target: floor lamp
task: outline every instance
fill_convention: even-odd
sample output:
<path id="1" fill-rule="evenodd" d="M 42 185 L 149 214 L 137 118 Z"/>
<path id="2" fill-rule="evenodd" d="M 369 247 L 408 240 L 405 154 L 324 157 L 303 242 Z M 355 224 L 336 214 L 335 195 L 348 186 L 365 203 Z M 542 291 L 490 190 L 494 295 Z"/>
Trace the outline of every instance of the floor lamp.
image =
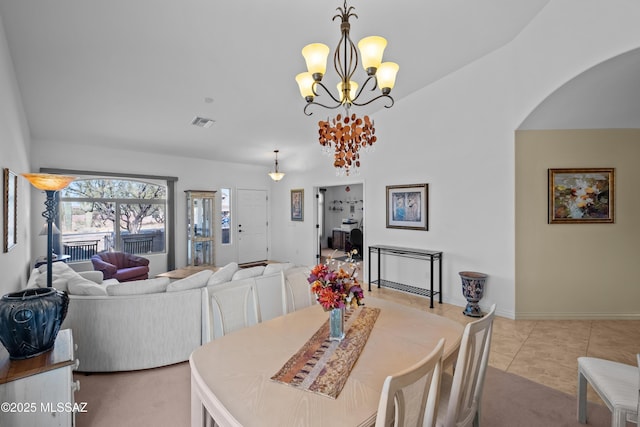
<path id="1" fill-rule="evenodd" d="M 54 198 L 56 192 L 66 188 L 76 177 L 63 175 L 36 173 L 26 173 L 21 176 L 23 176 L 36 188 L 45 191 L 46 195 L 45 206 L 46 208 L 42 215 L 46 220 L 47 226 L 47 287 L 52 287 L 53 239 L 53 222 L 57 211 Z"/>

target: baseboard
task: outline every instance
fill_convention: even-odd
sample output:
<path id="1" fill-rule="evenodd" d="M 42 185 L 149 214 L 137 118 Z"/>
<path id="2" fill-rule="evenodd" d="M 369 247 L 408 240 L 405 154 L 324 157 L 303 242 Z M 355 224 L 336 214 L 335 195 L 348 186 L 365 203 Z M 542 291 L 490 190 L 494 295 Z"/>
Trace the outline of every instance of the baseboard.
<path id="1" fill-rule="evenodd" d="M 552 313 L 546 312 L 518 312 L 515 317 L 516 320 L 640 320 L 640 314 L 634 313 L 596 313 L 590 312 L 586 313 L 574 312 L 556 312 Z"/>

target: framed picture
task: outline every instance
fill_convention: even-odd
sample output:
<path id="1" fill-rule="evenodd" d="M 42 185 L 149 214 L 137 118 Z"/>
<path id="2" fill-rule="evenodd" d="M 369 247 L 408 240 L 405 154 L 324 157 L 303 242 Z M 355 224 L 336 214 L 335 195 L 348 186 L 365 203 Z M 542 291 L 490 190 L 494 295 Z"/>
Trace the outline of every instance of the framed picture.
<path id="1" fill-rule="evenodd" d="M 615 183 L 614 168 L 582 168 L 580 169 L 548 169 L 548 220 L 549 224 L 570 223 L 614 223 L 614 195 Z"/>
<path id="2" fill-rule="evenodd" d="M 414 185 L 408 185 L 386 186 L 386 202 L 387 206 L 386 219 L 386 228 L 399 228 L 417 230 L 428 230 L 428 184 L 416 184 Z"/>
<path id="3" fill-rule="evenodd" d="M 304 189 L 292 189 L 291 192 L 291 221 L 304 221 Z"/>
<path id="4" fill-rule="evenodd" d="M 13 248 L 17 243 L 17 222 L 16 218 L 17 206 L 17 175 L 7 168 L 5 168 L 3 172 L 3 192 L 4 190 L 3 205 L 4 243 L 3 248 L 4 252 L 7 252 Z"/>

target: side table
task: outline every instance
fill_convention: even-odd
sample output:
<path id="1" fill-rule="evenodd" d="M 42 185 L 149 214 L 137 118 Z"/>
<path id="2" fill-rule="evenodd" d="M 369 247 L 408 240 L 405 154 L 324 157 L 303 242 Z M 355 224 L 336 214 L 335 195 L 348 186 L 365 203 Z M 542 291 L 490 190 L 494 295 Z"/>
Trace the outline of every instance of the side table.
<path id="1" fill-rule="evenodd" d="M 79 382 L 73 382 L 73 370 L 77 368 L 79 361 L 74 359 L 74 347 L 71 329 L 66 329 L 59 332 L 52 350 L 36 357 L 20 360 L 10 360 L 8 353 L 4 347 L 0 346 L 0 404 L 2 408 L 0 412 L 0 426 L 24 427 L 41 426 L 72 427 L 75 423 L 75 413 L 83 409 L 81 404 L 76 404 L 74 400 L 74 392 L 79 389 Z"/>

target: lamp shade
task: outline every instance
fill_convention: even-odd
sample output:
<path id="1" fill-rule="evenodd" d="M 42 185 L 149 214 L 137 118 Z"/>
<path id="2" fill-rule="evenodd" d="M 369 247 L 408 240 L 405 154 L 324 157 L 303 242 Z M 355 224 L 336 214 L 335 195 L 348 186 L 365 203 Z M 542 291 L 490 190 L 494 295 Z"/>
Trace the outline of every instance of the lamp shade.
<path id="1" fill-rule="evenodd" d="M 349 102 L 356 98 L 355 97 L 357 93 L 358 85 L 358 83 L 354 81 L 350 81 L 349 84 L 350 88 L 349 89 Z M 339 82 L 337 85 L 337 88 L 339 92 L 339 97 L 343 104 L 344 103 L 345 103 L 343 87 L 343 82 Z"/>
<path id="2" fill-rule="evenodd" d="M 362 64 L 365 70 L 371 68 L 378 69 L 382 62 L 384 50 L 387 44 L 387 40 L 382 37 L 376 36 L 371 36 L 363 38 L 359 41 L 358 45 L 361 55 Z"/>
<path id="3" fill-rule="evenodd" d="M 20 174 L 27 179 L 35 188 L 46 191 L 57 191 L 66 188 L 77 177 L 63 175 L 39 173 L 24 173 Z"/>
<path id="4" fill-rule="evenodd" d="M 312 74 L 308 72 L 304 72 L 296 75 L 296 80 L 298 84 L 300 92 L 303 98 L 309 97 L 313 98 L 314 95 L 313 90 L 313 86 L 314 80 Z"/>
<path id="5" fill-rule="evenodd" d="M 324 75 L 326 70 L 326 63 L 330 50 L 327 45 L 320 43 L 315 43 L 305 46 L 302 50 L 302 55 L 304 56 L 306 63 L 308 72 L 312 74 L 317 74 Z"/>
<path id="6" fill-rule="evenodd" d="M 397 74 L 399 70 L 399 65 L 393 62 L 383 62 L 377 71 L 376 76 L 378 85 L 382 90 L 386 89 L 390 90 L 394 87 Z"/>
<path id="7" fill-rule="evenodd" d="M 277 182 L 284 178 L 285 174 L 281 172 L 270 172 L 268 175 L 270 176 L 272 180 Z"/>

